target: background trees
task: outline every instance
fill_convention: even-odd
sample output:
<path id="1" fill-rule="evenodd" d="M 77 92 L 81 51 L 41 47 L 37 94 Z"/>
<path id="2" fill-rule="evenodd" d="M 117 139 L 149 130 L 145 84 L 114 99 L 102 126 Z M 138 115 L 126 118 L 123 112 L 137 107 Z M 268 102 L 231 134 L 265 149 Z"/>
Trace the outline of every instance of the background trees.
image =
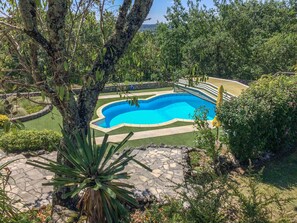
<path id="1" fill-rule="evenodd" d="M 254 80 L 265 74 L 283 71 L 292 71 L 297 59 L 297 33 L 297 18 L 296 3 L 287 0 L 279 1 L 231 1 L 227 3 L 223 1 L 215 1 L 214 9 L 207 9 L 196 1 L 188 1 L 188 7 L 183 6 L 179 0 L 175 0 L 173 6 L 169 8 L 166 18 L 168 22 L 157 24 L 156 30 L 140 34 L 142 41 L 136 40 L 132 43 L 131 51 L 141 59 L 146 58 L 146 66 L 140 66 L 134 71 L 138 73 L 138 80 L 154 80 L 157 72 L 162 80 L 172 80 L 182 76 L 187 76 L 194 68 L 197 75 L 205 75 L 246 80 Z M 131 71 L 126 63 L 119 66 L 119 70 L 126 69 L 126 80 L 132 80 L 135 76 L 132 65 Z"/>

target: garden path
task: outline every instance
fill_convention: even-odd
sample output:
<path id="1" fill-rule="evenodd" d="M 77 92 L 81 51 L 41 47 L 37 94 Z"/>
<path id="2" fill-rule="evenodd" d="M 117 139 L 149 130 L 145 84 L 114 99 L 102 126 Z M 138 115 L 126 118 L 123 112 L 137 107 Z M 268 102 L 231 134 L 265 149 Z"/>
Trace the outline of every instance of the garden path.
<path id="1" fill-rule="evenodd" d="M 186 159 L 188 149 L 185 147 L 168 147 L 170 146 L 156 147 L 150 146 L 150 147 L 134 149 L 133 152 L 136 156 L 137 160 L 151 168 L 152 172 L 148 171 L 132 161 L 126 168 L 126 170 L 131 176 L 127 183 L 133 184 L 137 190 L 134 192 L 135 196 L 149 196 L 153 195 L 156 199 L 161 201 L 168 196 L 176 198 L 178 194 L 175 189 L 177 184 L 180 184 L 184 182 Z M 42 184 L 47 182 L 53 178 L 53 174 L 48 171 L 28 165 L 26 162 L 28 159 L 33 160 L 41 160 L 41 157 L 33 157 L 27 158 L 22 154 L 10 155 L 1 160 L 1 163 L 16 159 L 18 160 L 8 166 L 8 167 L 11 172 L 9 184 L 6 189 L 8 191 L 9 195 L 14 201 L 14 205 L 19 209 L 24 210 L 49 204 L 51 201 L 53 188 L 50 186 L 42 186 Z M 43 156 L 52 160 L 56 159 L 56 152 L 43 155 Z"/>

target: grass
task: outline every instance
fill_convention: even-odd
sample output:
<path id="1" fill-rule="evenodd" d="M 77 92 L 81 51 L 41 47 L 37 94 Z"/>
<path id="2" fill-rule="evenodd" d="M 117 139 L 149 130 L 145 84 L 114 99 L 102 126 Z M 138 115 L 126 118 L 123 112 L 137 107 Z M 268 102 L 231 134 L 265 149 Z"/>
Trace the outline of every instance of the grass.
<path id="1" fill-rule="evenodd" d="M 126 148 L 129 147 L 137 147 L 146 146 L 152 144 L 160 145 L 163 144 L 175 146 L 181 146 L 194 147 L 194 139 L 195 137 L 194 132 L 189 132 L 191 133 L 186 133 L 168 136 L 157 137 L 151 138 L 142 139 L 138 140 L 128 141 L 125 146 Z"/>
<path id="2" fill-rule="evenodd" d="M 208 77 L 210 78 L 206 81 L 218 87 L 222 85 L 223 85 L 224 89 L 228 92 L 236 96 L 238 96 L 248 87 L 245 87 L 245 86 L 235 82 L 227 80 L 218 79 L 210 77 Z"/>
<path id="3" fill-rule="evenodd" d="M 192 123 L 179 121 L 174 123 L 166 125 L 167 126 L 149 127 L 122 127 L 109 132 L 107 133 L 110 135 L 122 134 L 132 132 L 138 132 L 142 131 L 155 130 L 167 128 L 177 127 L 181 126 L 192 125 Z M 97 137 L 104 136 L 104 132 L 103 132 L 96 130 L 95 132 L 95 136 Z"/>
<path id="4" fill-rule="evenodd" d="M 280 193 L 282 198 L 295 198 L 288 207 L 289 210 L 295 210 L 296 221 L 297 223 L 297 150 L 295 152 L 289 155 L 276 159 L 272 161 L 264 168 L 263 173 L 263 177 L 262 184 L 264 189 L 268 188 L 274 192 Z"/>

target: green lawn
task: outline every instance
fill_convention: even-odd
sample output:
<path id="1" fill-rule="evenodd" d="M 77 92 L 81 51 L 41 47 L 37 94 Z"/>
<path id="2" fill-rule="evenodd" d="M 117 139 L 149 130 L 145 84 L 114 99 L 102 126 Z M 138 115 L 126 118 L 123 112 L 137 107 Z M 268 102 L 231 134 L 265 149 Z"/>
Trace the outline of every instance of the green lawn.
<path id="1" fill-rule="evenodd" d="M 285 156 L 281 158 L 277 158 L 269 162 L 265 167 L 263 171 L 263 177 L 261 185 L 264 192 L 269 194 L 274 193 L 278 193 L 281 199 L 289 198 L 290 199 L 294 199 L 286 206 L 282 208 L 288 213 L 290 212 L 294 218 L 293 222 L 297 222 L 297 150 L 293 153 Z"/>
<path id="2" fill-rule="evenodd" d="M 192 125 L 192 123 L 188 122 L 183 122 L 179 121 L 165 126 L 151 127 L 122 127 L 109 132 L 107 133 L 110 135 L 120 134 L 132 132 L 138 132 L 143 131 L 154 130 L 166 128 L 177 127 L 181 126 Z M 95 130 L 95 134 L 97 137 L 104 136 L 105 133 L 97 130 Z"/>
<path id="3" fill-rule="evenodd" d="M 126 148 L 129 147 L 135 147 L 146 146 L 151 144 L 155 144 L 158 145 L 163 144 L 175 146 L 183 146 L 194 147 L 194 143 L 195 133 L 193 132 L 189 132 L 191 133 L 186 133 L 168 136 L 166 136 L 151 138 L 142 139 L 138 140 L 128 141 L 125 146 Z"/>

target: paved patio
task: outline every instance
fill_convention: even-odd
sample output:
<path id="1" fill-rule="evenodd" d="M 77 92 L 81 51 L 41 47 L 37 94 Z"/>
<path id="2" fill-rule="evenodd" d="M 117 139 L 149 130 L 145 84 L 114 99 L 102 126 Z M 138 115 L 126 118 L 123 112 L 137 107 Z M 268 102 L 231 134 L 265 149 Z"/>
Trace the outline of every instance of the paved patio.
<path id="1" fill-rule="evenodd" d="M 173 197 L 177 196 L 175 189 L 176 185 L 184 182 L 184 167 L 186 166 L 186 162 L 184 158 L 188 148 L 166 147 L 148 147 L 143 149 L 136 149 L 132 152 L 136 155 L 137 160 L 151 168 L 153 172 L 150 172 L 141 167 L 137 163 L 132 162 L 126 167 L 126 171 L 131 174 L 131 178 L 127 182 L 133 184 L 135 188 L 141 191 L 147 190 L 151 192 L 157 199 L 161 200 L 168 196 Z M 9 181 L 9 186 L 5 189 L 8 191 L 9 195 L 14 201 L 14 205 L 20 209 L 25 210 L 29 208 L 38 207 L 49 204 L 52 198 L 52 192 L 53 188 L 49 186 L 42 186 L 42 184 L 47 182 L 54 176 L 51 172 L 31 166 L 25 163 L 28 159 L 33 160 L 42 160 L 38 157 L 26 158 L 23 154 L 17 155 L 10 155 L 1 160 L 1 163 L 15 159 L 19 159 L 8 166 L 11 172 L 11 178 Z M 53 160 L 56 158 L 56 151 L 43 156 Z"/>

